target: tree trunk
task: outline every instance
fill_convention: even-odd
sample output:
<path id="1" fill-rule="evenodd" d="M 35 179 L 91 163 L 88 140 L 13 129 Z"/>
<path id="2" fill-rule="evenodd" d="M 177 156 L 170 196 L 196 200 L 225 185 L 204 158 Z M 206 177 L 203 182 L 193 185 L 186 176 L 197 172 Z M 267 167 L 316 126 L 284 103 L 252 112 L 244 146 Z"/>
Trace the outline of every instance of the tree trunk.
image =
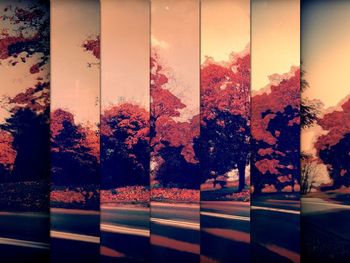
<path id="1" fill-rule="evenodd" d="M 245 163 L 238 165 L 239 177 L 239 184 L 238 191 L 241 192 L 245 187 Z"/>

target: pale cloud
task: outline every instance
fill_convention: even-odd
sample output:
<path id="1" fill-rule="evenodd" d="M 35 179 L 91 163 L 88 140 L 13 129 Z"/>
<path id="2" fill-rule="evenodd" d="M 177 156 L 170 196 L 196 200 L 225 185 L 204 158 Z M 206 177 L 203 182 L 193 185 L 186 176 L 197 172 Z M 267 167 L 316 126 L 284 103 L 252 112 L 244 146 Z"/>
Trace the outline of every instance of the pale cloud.
<path id="1" fill-rule="evenodd" d="M 152 47 L 158 47 L 164 49 L 168 49 L 170 45 L 169 44 L 168 42 L 161 40 L 160 40 L 153 35 L 151 37 L 151 43 Z"/>

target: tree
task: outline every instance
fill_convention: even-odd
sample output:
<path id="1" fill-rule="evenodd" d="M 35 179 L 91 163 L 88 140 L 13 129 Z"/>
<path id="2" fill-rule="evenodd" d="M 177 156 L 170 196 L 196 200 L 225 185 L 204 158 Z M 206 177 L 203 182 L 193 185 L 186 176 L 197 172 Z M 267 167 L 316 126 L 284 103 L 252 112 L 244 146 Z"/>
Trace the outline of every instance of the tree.
<path id="1" fill-rule="evenodd" d="M 333 181 L 333 188 L 338 188 L 342 186 L 350 187 L 350 178 L 349 174 L 350 170 L 350 157 L 349 153 L 350 145 L 350 133 L 346 133 L 343 138 L 339 140 L 339 142 L 331 146 L 326 147 L 319 151 L 319 156 L 322 161 L 327 165 L 328 165 L 328 169 L 331 177 Z"/>
<path id="2" fill-rule="evenodd" d="M 194 189 L 198 189 L 200 182 L 200 178 L 199 167 L 198 163 L 192 163 L 187 161 L 181 153 L 183 149 L 184 145 L 178 146 L 172 146 L 167 142 L 163 142 L 165 146 L 159 151 L 159 155 L 161 156 L 163 161 L 157 173 L 156 179 L 160 179 L 163 185 L 168 187 L 172 187 Z"/>
<path id="3" fill-rule="evenodd" d="M 0 131 L 0 181 L 5 181 L 10 180 L 11 171 L 12 171 L 16 156 L 16 151 L 14 150 L 12 145 L 13 139 L 12 135 L 8 132 L 1 130 Z"/>
<path id="4" fill-rule="evenodd" d="M 104 112 L 101 118 L 101 168 L 103 176 L 103 188 L 108 188 L 131 185 L 140 185 L 149 186 L 150 149 L 149 144 L 149 113 L 144 109 L 136 105 L 129 103 L 114 106 Z"/>
<path id="5" fill-rule="evenodd" d="M 49 3 L 46 1 L 30 1 L 24 2 L 16 1 L 18 2 L 12 3 L 3 10 L 3 14 L 0 19 L 10 26 L 4 29 L 0 34 L 0 60 L 5 60 L 11 65 L 15 67 L 18 63 L 27 63 L 28 59 L 35 56 L 38 57 L 34 64 L 28 66 L 28 70 L 30 74 L 37 74 L 42 71 L 45 76 L 37 76 L 37 84 L 12 97 L 6 97 L 1 106 L 8 111 L 10 115 L 1 126 L 2 130 L 10 134 L 12 138 L 12 148 L 16 153 L 9 178 L 15 181 L 49 179 L 49 124 L 48 120 L 49 110 L 49 85 L 48 78 L 47 63 L 49 56 Z"/>
<path id="6" fill-rule="evenodd" d="M 160 181 L 163 186 L 170 186 L 175 184 L 179 187 L 189 188 L 188 183 L 196 179 L 199 175 L 195 174 L 187 173 L 188 167 L 198 163 L 193 147 L 193 142 L 195 138 L 199 136 L 199 116 L 195 116 L 190 120 L 181 122 L 173 119 L 180 116 L 180 110 L 186 107 L 179 98 L 174 95 L 166 86 L 169 80 L 163 68 L 158 62 L 159 59 L 156 54 L 151 56 L 151 81 L 150 132 L 151 162 L 158 164 L 151 171 L 152 178 Z M 183 166 L 171 166 L 170 161 L 177 160 L 178 164 Z M 169 174 L 162 171 L 170 171 L 167 167 L 172 167 L 173 171 Z M 186 181 L 181 174 L 181 172 L 185 172 L 187 177 Z M 195 188 L 199 188 L 199 185 L 190 184 Z M 171 176 L 175 174 L 179 176 Z"/>
<path id="7" fill-rule="evenodd" d="M 307 155 L 302 159 L 301 164 L 301 194 L 305 195 L 306 194 L 310 193 L 312 189 L 316 187 L 318 172 L 319 174 L 319 167 L 317 163 L 317 159 L 313 158 L 312 157 L 311 155 Z"/>
<path id="8" fill-rule="evenodd" d="M 348 163 L 349 157 L 350 122 L 350 99 L 348 99 L 340 105 L 336 110 L 327 113 L 321 118 L 319 118 L 317 122 L 322 128 L 326 132 L 318 137 L 315 143 L 315 147 L 317 150 L 317 155 L 326 165 L 333 182 L 333 188 L 337 188 L 343 186 L 349 186 L 350 178 L 348 171 L 349 171 Z"/>
<path id="9" fill-rule="evenodd" d="M 238 191 L 242 191 L 245 186 L 245 169 L 249 159 L 249 149 L 250 129 L 247 123 L 247 120 L 240 115 L 234 115 L 228 112 L 221 112 L 216 115 L 216 119 L 206 120 L 205 124 L 201 129 L 201 135 L 196 144 L 196 152 L 199 157 L 202 174 L 201 182 L 203 183 L 208 179 L 213 177 L 215 185 L 217 182 L 217 176 L 222 175 L 234 169 L 238 169 L 239 173 L 239 186 Z"/>
<path id="10" fill-rule="evenodd" d="M 13 175 L 13 180 L 19 181 L 43 179 L 47 179 L 50 171 L 49 136 L 48 119 L 46 114 L 38 114 L 27 108 L 23 108 L 15 111 L 11 117 L 7 118 L 5 124 L 0 125 L 2 129 L 10 133 L 13 137 L 12 145 L 17 154 L 15 159 L 12 173 Z"/>
<path id="11" fill-rule="evenodd" d="M 74 123 L 74 118 L 72 114 L 61 109 L 56 109 L 51 115 L 51 174 L 52 174 L 51 178 L 53 185 L 74 186 L 82 186 L 90 184 L 99 184 L 99 164 L 98 157 L 93 155 L 90 148 L 86 145 L 86 134 L 81 126 Z"/>
<path id="12" fill-rule="evenodd" d="M 242 53 L 234 55 L 228 62 L 220 64 L 208 59 L 203 65 L 201 71 L 201 131 L 200 139 L 197 140 L 196 153 L 200 161 L 202 177 L 202 183 L 211 178 L 217 183 L 217 176 L 225 174 L 234 169 L 238 169 L 239 173 L 239 184 L 238 191 L 242 191 L 245 187 L 245 169 L 249 162 L 249 152 L 250 130 L 249 124 L 250 106 L 250 54 L 243 51 Z"/>
<path id="13" fill-rule="evenodd" d="M 304 97 L 302 97 L 300 107 L 301 123 L 301 127 L 302 129 L 310 127 L 318 120 L 319 110 L 321 106 L 321 103 L 315 100 L 310 100 Z M 308 87 L 309 89 L 309 84 L 305 78 L 305 74 L 306 74 L 305 70 L 301 70 L 300 73 L 301 77 L 300 86 L 301 93 L 305 92 Z"/>
<path id="14" fill-rule="evenodd" d="M 297 68 L 293 68 L 289 73 L 279 76 L 278 81 L 271 83 L 269 92 L 262 92 L 252 97 L 252 119 L 251 123 L 252 135 L 251 149 L 252 159 L 251 172 L 254 189 L 255 194 L 272 191 L 283 191 L 292 192 L 299 188 L 296 186 L 300 184 L 300 102 L 300 70 Z"/>
<path id="15" fill-rule="evenodd" d="M 33 74 L 38 73 L 47 63 L 50 53 L 50 49 L 49 45 L 50 41 L 50 26 L 49 5 L 48 1 L 35 0 L 23 2 L 18 1 L 8 6 L 3 10 L 3 14 L 0 18 L 4 21 L 8 22 L 13 28 L 12 30 L 6 29 L 0 33 L 2 37 L 0 40 L 1 52 L 0 59 L 6 59 L 11 57 L 10 64 L 14 66 L 18 63 L 26 63 L 28 58 L 36 55 L 40 55 L 40 59 L 35 64 L 30 67 L 30 73 Z"/>

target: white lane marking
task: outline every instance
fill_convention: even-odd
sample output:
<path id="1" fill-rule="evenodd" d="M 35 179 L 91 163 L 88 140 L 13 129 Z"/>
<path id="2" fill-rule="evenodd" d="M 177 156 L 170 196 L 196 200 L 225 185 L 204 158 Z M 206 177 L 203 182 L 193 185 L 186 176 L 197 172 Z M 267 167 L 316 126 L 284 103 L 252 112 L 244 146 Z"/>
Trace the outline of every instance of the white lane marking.
<path id="1" fill-rule="evenodd" d="M 92 210 L 85 210 L 75 209 L 57 208 L 50 208 L 50 214 L 75 214 L 82 215 L 100 215 L 100 211 Z"/>
<path id="2" fill-rule="evenodd" d="M 145 229 L 132 228 L 128 227 L 120 226 L 109 224 L 101 224 L 101 225 L 100 229 L 105 232 L 117 233 L 124 234 L 134 235 L 148 237 L 150 236 L 150 231 Z"/>
<path id="3" fill-rule="evenodd" d="M 156 218 L 150 218 L 151 222 L 157 223 L 159 224 L 172 226 L 176 227 L 189 229 L 196 230 L 200 230 L 200 224 L 198 223 L 191 222 L 185 221 L 175 220 Z"/>
<path id="4" fill-rule="evenodd" d="M 251 206 L 251 209 L 260 210 L 264 210 L 278 212 L 283 213 L 296 214 L 300 214 L 300 211 L 295 210 L 291 210 L 275 208 L 270 207 L 256 206 Z"/>
<path id="5" fill-rule="evenodd" d="M 0 244 L 5 245 L 9 245 L 16 246 L 33 248 L 44 249 L 49 249 L 49 244 L 40 242 L 29 241 L 25 240 L 14 239 L 8 238 L 4 238 L 0 237 Z"/>
<path id="6" fill-rule="evenodd" d="M 320 205 L 324 205 L 329 206 L 342 208 L 346 209 L 350 209 L 350 205 L 337 204 L 333 203 L 322 202 L 318 202 L 308 201 L 302 200 L 302 206 L 304 202 L 305 203 L 312 204 Z"/>
<path id="7" fill-rule="evenodd" d="M 77 234 L 66 232 L 57 231 L 51 230 L 50 233 L 51 238 L 65 239 L 77 241 L 93 243 L 100 243 L 100 239 L 99 237 L 87 235 Z"/>
<path id="8" fill-rule="evenodd" d="M 151 201 L 151 210 L 153 206 L 154 207 L 165 207 L 170 208 L 174 207 L 191 208 L 198 209 L 200 208 L 200 204 L 192 204 L 182 203 L 184 204 L 178 203 L 166 203 L 155 201 Z"/>
<path id="9" fill-rule="evenodd" d="M 120 207 L 114 206 L 102 205 L 101 207 L 101 211 L 106 210 L 120 210 L 125 211 L 123 210 L 128 211 L 139 211 L 150 212 L 150 208 L 142 207 L 128 207 L 118 206 Z"/>
<path id="10" fill-rule="evenodd" d="M 250 221 L 250 217 L 242 216 L 232 215 L 224 214 L 209 212 L 203 212 L 203 211 L 199 213 L 202 215 L 213 217 L 228 219 L 233 220 Z"/>

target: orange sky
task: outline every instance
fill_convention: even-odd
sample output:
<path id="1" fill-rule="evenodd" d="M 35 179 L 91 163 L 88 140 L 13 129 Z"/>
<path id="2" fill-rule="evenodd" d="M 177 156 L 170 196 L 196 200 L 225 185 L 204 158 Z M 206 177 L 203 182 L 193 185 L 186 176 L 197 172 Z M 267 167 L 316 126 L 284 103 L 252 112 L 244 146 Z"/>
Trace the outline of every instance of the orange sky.
<path id="1" fill-rule="evenodd" d="M 131 101 L 148 109 L 149 107 L 149 79 L 150 35 L 150 4 L 148 0 L 132 0 L 126 1 L 102 0 L 101 3 L 101 91 L 102 108 L 124 101 Z"/>
<path id="2" fill-rule="evenodd" d="M 252 0 L 252 9 L 251 13 L 252 29 L 251 47 L 252 63 L 252 90 L 258 90 L 266 86 L 269 82 L 268 76 L 277 73 L 282 74 L 290 71 L 291 66 L 300 66 L 300 0 Z"/>
<path id="3" fill-rule="evenodd" d="M 345 33 L 350 27 L 350 3 L 341 1 L 332 1 L 332 3 L 312 3 L 308 5 L 303 9 L 304 15 L 302 44 L 302 54 L 303 68 L 307 71 L 306 78 L 310 86 L 302 96 L 312 99 L 320 99 L 324 105 L 324 110 L 337 106 L 341 101 L 350 95 L 350 76 L 349 72 L 350 66 L 350 35 Z M 303 150 L 315 154 L 316 152 L 313 145 L 314 141 L 322 131 L 318 125 L 310 129 L 304 130 L 302 134 L 302 146 Z"/>
<path id="4" fill-rule="evenodd" d="M 199 0 L 183 0 L 179 1 L 169 0 L 153 0 L 151 7 L 151 45 L 157 49 L 161 59 L 161 63 L 172 72 L 168 88 L 186 104 L 187 108 L 182 111 L 182 119 L 187 119 L 199 113 L 199 81 L 200 59 L 199 39 L 200 33 Z"/>
<path id="5" fill-rule="evenodd" d="M 51 92 L 51 104 L 52 110 L 59 108 L 67 109 L 75 114 L 77 122 L 89 122 L 94 124 L 99 121 L 99 106 L 100 80 L 99 75 L 100 70 L 98 66 L 88 67 L 88 62 L 98 62 L 91 53 L 85 52 L 81 46 L 85 39 L 90 36 L 96 36 L 100 30 L 100 21 L 99 0 L 56 0 L 51 2 L 51 79 L 52 83 Z"/>
<path id="6" fill-rule="evenodd" d="M 315 3 L 310 5 L 305 11 L 305 23 L 303 24 L 302 53 L 303 67 L 307 72 L 306 78 L 311 87 L 305 93 L 306 97 L 320 99 L 324 104 L 326 108 L 337 105 L 339 101 L 343 99 L 350 94 L 350 76 L 349 72 L 350 66 L 350 34 L 348 33 L 350 26 L 350 2 L 346 1 L 332 1 L 328 2 L 322 1 L 322 3 Z"/>
<path id="7" fill-rule="evenodd" d="M 320 100 L 324 106 L 323 111 L 330 111 L 333 109 L 338 109 L 342 101 L 350 95 L 350 76 L 349 72 L 350 66 L 350 35 L 346 33 L 350 27 L 350 2 L 344 1 L 323 1 L 318 3 L 312 2 L 303 6 L 302 43 L 302 55 L 303 67 L 307 72 L 305 77 L 310 86 L 302 96 L 306 98 Z M 314 143 L 318 136 L 324 132 L 320 126 L 316 125 L 308 129 L 302 130 L 301 143 L 302 150 L 312 154 L 316 154 Z M 319 179 L 321 181 L 327 182 L 327 170 L 323 167 L 323 172 Z"/>
<path id="8" fill-rule="evenodd" d="M 222 61 L 227 60 L 232 52 L 239 52 L 245 49 L 250 40 L 250 0 L 201 0 L 201 56 L 202 64 L 205 60 L 205 56 L 209 56 L 213 58 L 217 61 Z"/>

